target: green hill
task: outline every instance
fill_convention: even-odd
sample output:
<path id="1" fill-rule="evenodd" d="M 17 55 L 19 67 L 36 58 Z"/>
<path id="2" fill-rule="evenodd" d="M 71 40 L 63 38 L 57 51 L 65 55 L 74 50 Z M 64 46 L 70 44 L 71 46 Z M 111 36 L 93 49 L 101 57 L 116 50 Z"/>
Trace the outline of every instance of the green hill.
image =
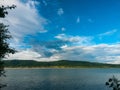
<path id="1" fill-rule="evenodd" d="M 8 60 L 6 61 L 5 59 L 5 67 L 10 68 L 20 68 L 18 67 L 25 68 L 120 68 L 120 67 L 119 63 L 118 65 L 111 64 L 97 63 L 93 62 L 79 61 L 72 61 L 64 60 L 49 62 L 39 62 L 31 60 Z"/>

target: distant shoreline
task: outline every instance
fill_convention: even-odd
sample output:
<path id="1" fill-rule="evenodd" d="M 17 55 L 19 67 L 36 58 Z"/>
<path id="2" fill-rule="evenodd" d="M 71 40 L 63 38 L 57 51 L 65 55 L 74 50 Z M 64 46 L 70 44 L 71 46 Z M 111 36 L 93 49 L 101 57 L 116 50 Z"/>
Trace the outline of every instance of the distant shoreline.
<path id="1" fill-rule="evenodd" d="M 100 69 L 113 68 L 120 68 L 120 67 L 5 67 L 5 69 L 89 69 L 87 68 L 91 69 L 95 68 L 98 69 L 96 68 Z"/>
<path id="2" fill-rule="evenodd" d="M 31 60 L 10 60 L 12 61 L 7 61 L 3 62 L 5 63 L 5 68 L 12 68 L 12 69 L 16 68 L 14 69 L 18 68 L 29 69 L 34 68 L 38 69 L 36 68 L 41 69 L 45 69 L 54 68 L 52 69 L 57 68 L 55 69 L 59 68 L 57 69 L 61 68 L 60 69 L 64 68 L 62 69 L 67 68 L 120 68 L 120 64 L 109 64 L 101 63 L 93 62 L 79 61 L 75 61 L 63 60 L 59 61 L 47 62 L 39 62 Z"/>

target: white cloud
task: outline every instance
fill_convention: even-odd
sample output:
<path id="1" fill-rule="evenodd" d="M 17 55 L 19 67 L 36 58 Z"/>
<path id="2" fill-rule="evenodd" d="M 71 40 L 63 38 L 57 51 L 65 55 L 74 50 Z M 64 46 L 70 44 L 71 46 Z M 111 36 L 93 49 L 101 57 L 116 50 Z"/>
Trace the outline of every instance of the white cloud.
<path id="1" fill-rule="evenodd" d="M 64 44 L 66 45 L 61 46 L 62 49 L 69 47 L 67 46 L 69 45 Z"/>
<path id="2" fill-rule="evenodd" d="M 92 43 L 92 38 L 94 37 L 76 36 L 68 35 L 64 34 L 60 34 L 54 37 L 60 40 L 67 41 L 68 41 L 74 44 L 73 46 L 70 46 L 66 44 L 62 46 L 60 46 L 61 50 L 60 51 L 55 49 L 50 49 L 50 52 L 54 54 L 53 55 L 49 57 L 46 57 L 42 54 L 44 54 L 44 50 L 40 53 L 37 52 L 32 50 L 24 50 L 12 55 L 10 53 L 9 59 L 15 59 L 28 60 L 47 61 L 54 61 L 63 59 L 70 60 L 79 60 L 94 61 L 111 63 L 120 64 L 120 53 L 119 48 L 120 50 L 120 44 L 115 44 L 111 45 L 107 44 L 100 44 L 96 45 Z M 17 8 L 13 10 L 10 10 L 8 15 L 5 20 L 0 20 L 3 21 L 9 25 L 10 25 L 10 27 L 9 29 L 13 37 L 14 41 L 11 42 L 12 45 L 10 46 L 16 46 L 18 47 L 25 46 L 23 42 L 22 44 L 20 41 L 25 35 L 29 35 L 37 33 L 44 33 L 48 31 L 43 27 L 47 24 L 48 21 L 45 18 L 38 14 L 38 12 L 35 6 L 39 4 L 38 2 L 30 0 L 27 1 L 29 2 L 24 3 L 19 0 L 5 0 L 3 1 L 1 0 L 0 3 L 4 5 L 11 5 L 13 4 L 17 5 Z M 117 32 L 117 30 L 116 29 L 97 35 L 101 37 L 111 35 Z M 59 8 L 57 14 L 61 16 L 64 12 L 62 8 Z M 77 22 L 80 22 L 79 16 L 77 19 Z M 64 27 L 60 29 L 63 31 L 66 29 Z M 90 19 L 87 21 L 92 22 L 94 22 Z"/>
<path id="3" fill-rule="evenodd" d="M 23 50 L 18 52 L 14 54 L 9 54 L 9 56 L 6 56 L 5 60 L 16 60 L 14 59 L 19 60 L 30 60 L 41 61 L 45 62 L 50 61 L 58 61 L 59 59 L 59 57 L 57 56 L 45 57 L 41 56 L 43 55 L 39 53 L 29 49 L 25 50 Z M 56 50 L 52 50 L 51 52 L 58 52 Z"/>
<path id="4" fill-rule="evenodd" d="M 48 5 L 46 1 L 44 0 L 42 1 L 45 6 L 47 6 Z"/>
<path id="5" fill-rule="evenodd" d="M 75 36 L 63 34 L 58 34 L 60 35 L 55 36 L 55 38 L 65 41 L 68 41 L 75 44 L 82 45 L 88 45 L 92 43 L 91 40 L 92 42 L 92 37 L 79 36 Z"/>
<path id="6" fill-rule="evenodd" d="M 13 59 L 28 60 L 46 61 L 50 61 L 65 60 L 74 60 L 83 61 L 100 62 L 105 63 L 120 64 L 120 44 L 116 43 L 117 44 L 102 44 L 94 45 L 96 44 L 92 45 L 82 45 L 70 46 L 66 44 L 62 46 L 61 45 L 61 50 L 51 49 L 50 50 L 52 54 L 50 57 L 45 57 L 43 53 L 45 51 L 41 52 L 37 52 L 32 50 L 23 50 L 15 54 L 9 56 L 9 59 Z"/>
<path id="7" fill-rule="evenodd" d="M 115 34 L 117 31 L 117 29 L 113 29 L 113 30 L 108 31 L 100 34 L 98 35 L 99 37 L 108 36 Z"/>
<path id="8" fill-rule="evenodd" d="M 80 23 L 80 19 L 81 18 L 77 17 L 76 23 Z"/>
<path id="9" fill-rule="evenodd" d="M 64 27 L 62 27 L 61 30 L 64 31 L 67 29 Z"/>
<path id="10" fill-rule="evenodd" d="M 94 21 L 90 18 L 89 17 L 88 22 L 93 23 Z"/>
<path id="11" fill-rule="evenodd" d="M 54 56 L 59 57 L 58 60 L 75 60 L 82 61 L 80 60 L 85 61 L 100 62 L 109 63 L 116 64 L 120 64 L 120 54 L 119 47 L 120 49 L 120 44 L 109 45 L 107 44 L 99 44 L 99 45 L 83 46 L 65 46 L 62 51 L 53 55 Z"/>
<path id="12" fill-rule="evenodd" d="M 10 25 L 9 29 L 13 37 L 14 43 L 16 46 L 17 44 L 20 45 L 18 44 L 22 42 L 19 41 L 23 39 L 25 35 L 30 35 L 38 33 L 44 33 L 48 31 L 45 28 L 45 26 L 47 23 L 49 21 L 40 15 L 39 14 L 36 8 L 36 5 L 40 5 L 39 4 L 37 1 L 29 0 L 23 3 L 22 1 L 18 0 L 8 0 L 10 1 L 6 0 L 0 0 L 0 3 L 4 5 L 11 5 L 15 4 L 17 7 L 13 10 L 9 10 L 9 14 L 5 17 L 7 18 L 1 20 L 1 22 L 3 22 L 9 25 Z"/>
<path id="13" fill-rule="evenodd" d="M 58 15 L 60 16 L 64 14 L 64 12 L 62 8 L 59 8 L 57 12 Z"/>
<path id="14" fill-rule="evenodd" d="M 6 57 L 10 60 L 16 59 L 23 60 L 40 60 L 38 59 L 42 56 L 40 54 L 31 50 L 25 50 L 18 52 L 14 54 L 10 54 L 9 57 Z"/>

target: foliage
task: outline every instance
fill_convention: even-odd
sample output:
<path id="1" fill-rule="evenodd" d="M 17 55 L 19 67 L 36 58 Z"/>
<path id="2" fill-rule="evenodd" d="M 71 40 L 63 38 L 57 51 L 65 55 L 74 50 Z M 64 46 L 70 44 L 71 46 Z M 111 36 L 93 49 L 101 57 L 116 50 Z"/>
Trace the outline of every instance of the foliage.
<path id="1" fill-rule="evenodd" d="M 15 53 L 15 50 L 9 47 L 9 43 L 6 41 L 11 38 L 11 36 L 7 28 L 9 26 L 2 24 L 4 23 L 0 23 L 0 77 L 3 76 L 5 76 L 4 65 L 4 63 L 2 59 L 4 58 L 6 54 L 13 53 L 11 54 Z M 14 9 L 16 6 L 15 5 L 9 6 L 6 7 L 2 5 L 1 7 L 0 5 L 0 18 L 5 18 L 5 17 L 8 13 L 8 11 L 6 10 L 10 9 Z M 7 85 L 0 84 L 0 88 L 4 87 Z"/>
<path id="2" fill-rule="evenodd" d="M 7 8 L 8 9 L 14 9 L 16 6 L 15 5 L 9 6 L 6 7 L 2 5 L 1 7 L 0 5 L 0 16 L 1 18 L 5 18 L 5 15 L 8 14 Z"/>
<path id="3" fill-rule="evenodd" d="M 80 61 L 72 61 L 64 60 L 49 62 L 39 62 L 31 60 L 6 60 L 5 63 L 5 67 L 15 68 L 24 67 L 22 68 L 26 67 L 30 68 L 35 67 L 40 67 L 38 68 L 44 67 L 49 68 L 49 67 L 53 68 L 51 67 L 60 68 L 68 68 L 66 67 L 71 68 L 114 68 L 112 67 L 116 68 L 120 68 L 120 65 L 107 64 L 99 63 L 92 62 Z"/>
<path id="4" fill-rule="evenodd" d="M 6 25 L 5 25 L 2 23 L 0 23 L 0 58 L 4 58 L 6 54 L 11 53 L 13 54 L 15 51 L 14 49 L 10 48 L 8 42 L 7 44 L 7 40 L 11 38 L 11 35 L 10 35 Z"/>
<path id="5" fill-rule="evenodd" d="M 120 82 L 114 75 L 112 78 L 108 78 L 110 79 L 106 82 L 106 86 L 110 87 L 108 88 L 113 88 L 113 90 L 120 90 Z"/>

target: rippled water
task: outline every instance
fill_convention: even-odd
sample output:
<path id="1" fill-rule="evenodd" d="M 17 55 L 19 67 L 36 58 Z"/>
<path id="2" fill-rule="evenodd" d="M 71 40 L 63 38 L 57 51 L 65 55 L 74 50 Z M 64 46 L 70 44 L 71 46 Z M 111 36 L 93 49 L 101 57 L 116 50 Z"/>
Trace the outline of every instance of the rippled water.
<path id="1" fill-rule="evenodd" d="M 5 79 L 6 84 L 7 82 L 7 87 L 6 87 L 1 90 L 110 90 L 105 86 L 105 82 L 109 79 L 108 78 L 113 76 L 114 75 L 118 78 L 120 79 L 120 69 L 7 69 L 6 71 L 7 77 Z"/>

